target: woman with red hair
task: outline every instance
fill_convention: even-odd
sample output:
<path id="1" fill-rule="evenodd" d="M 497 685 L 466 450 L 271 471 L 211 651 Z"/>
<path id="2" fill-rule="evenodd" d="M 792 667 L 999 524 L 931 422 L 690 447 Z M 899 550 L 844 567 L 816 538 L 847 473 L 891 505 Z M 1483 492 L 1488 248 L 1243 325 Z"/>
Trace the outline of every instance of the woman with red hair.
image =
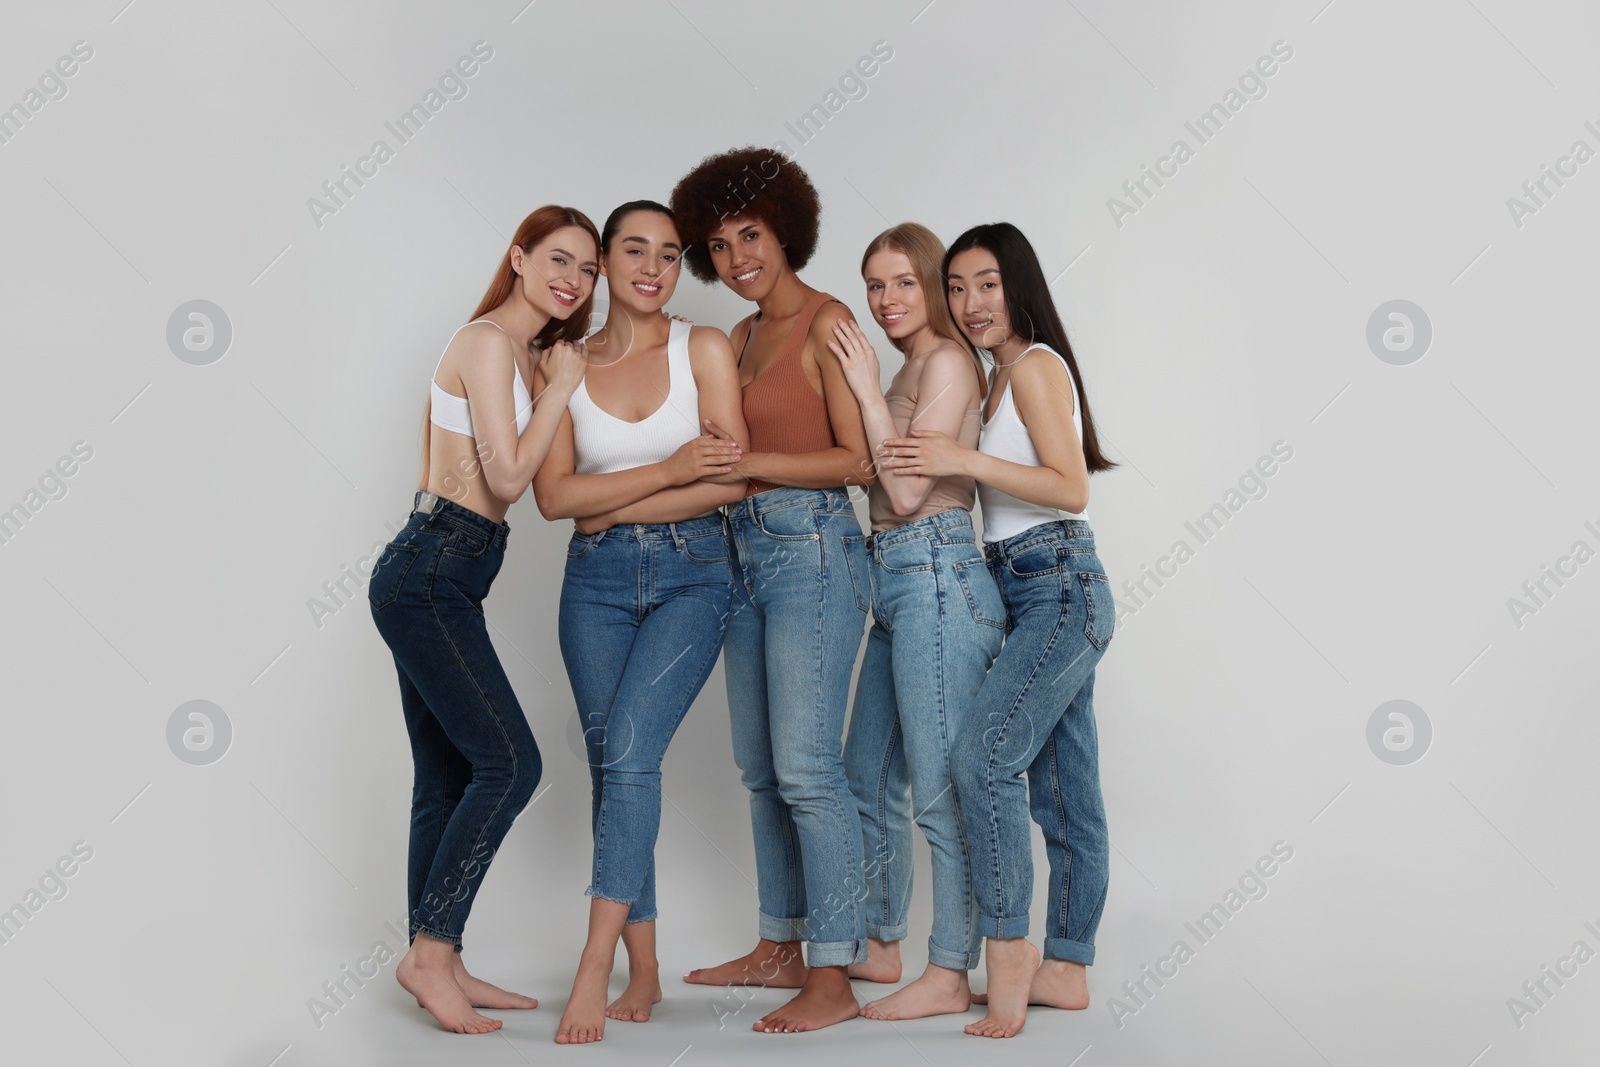
<path id="1" fill-rule="evenodd" d="M 398 981 L 445 1029 L 461 1033 L 489 1033 L 502 1025 L 475 1008 L 534 1008 L 537 1002 L 470 976 L 460 957 L 463 927 L 490 863 L 511 824 L 533 794 L 543 770 L 537 745 L 488 635 L 481 605 L 503 560 L 509 529 L 503 520 L 546 456 L 573 391 L 582 379 L 583 361 L 576 347 L 587 325 L 597 267 L 598 236 L 589 218 L 572 208 L 545 206 L 523 220 L 472 320 L 455 332 L 433 373 L 421 484 L 408 522 L 384 551 L 368 585 L 374 623 L 394 656 L 414 762 L 408 867 L 408 916 L 412 945 L 395 970 Z M 528 389 L 536 364 L 548 386 L 536 399 Z"/>

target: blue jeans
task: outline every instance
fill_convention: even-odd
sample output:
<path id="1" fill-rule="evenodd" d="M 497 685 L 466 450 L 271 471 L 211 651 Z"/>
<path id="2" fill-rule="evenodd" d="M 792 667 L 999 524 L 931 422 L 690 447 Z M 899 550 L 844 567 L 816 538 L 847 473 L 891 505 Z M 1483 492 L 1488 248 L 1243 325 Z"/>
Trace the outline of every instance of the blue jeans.
<path id="1" fill-rule="evenodd" d="M 759 493 L 728 507 L 736 580 L 727 631 L 725 666 L 735 758 L 750 796 L 760 908 L 759 936 L 775 941 L 808 940 L 807 960 L 811 966 L 840 966 L 865 960 L 866 942 L 863 924 L 861 830 L 844 769 L 841 742 L 851 674 L 865 623 L 867 600 L 865 541 L 846 490 L 781 487 Z"/>
<path id="2" fill-rule="evenodd" d="M 668 524 L 619 525 L 592 535 L 574 534 L 569 543 L 559 614 L 559 641 L 584 733 L 592 784 L 593 875 L 587 894 L 630 905 L 628 923 L 656 919 L 654 850 L 661 816 L 661 763 L 672 737 L 707 678 L 721 648 L 732 582 L 723 518 L 721 514 Z"/>
<path id="3" fill-rule="evenodd" d="M 543 772 L 540 754 L 520 705 L 500 664 L 486 628 L 481 604 L 502 564 L 509 528 L 452 502 L 438 499 L 431 514 L 416 510 L 381 556 L 368 585 L 369 602 L 376 627 L 394 656 L 414 764 L 408 864 L 408 911 L 411 936 L 421 933 L 459 946 L 467 917 L 490 862 L 513 821 L 531 798 Z"/>
<path id="4" fill-rule="evenodd" d="M 970 852 L 951 785 L 951 745 L 967 718 L 985 674 L 1002 645 L 1005 610 L 974 537 L 970 512 L 957 507 L 874 535 L 868 540 L 873 614 L 845 749 L 845 761 L 863 829 L 868 936 L 889 942 L 906 937 L 913 868 L 912 819 L 927 839 L 932 859 L 933 923 L 929 944 L 929 963 L 963 971 L 978 965 L 981 942 L 972 892 Z"/>
<path id="5" fill-rule="evenodd" d="M 1108 838 L 1098 771 L 1098 746 L 1092 702 L 1094 670 L 1114 631 L 1114 601 L 1087 522 L 1072 520 L 1042 523 L 987 547 L 988 564 L 1006 604 L 1008 635 L 980 690 L 971 717 L 960 733 L 952 755 L 953 782 L 973 856 L 973 881 L 982 935 L 993 938 L 1027 937 L 1033 878 L 1027 814 L 1044 832 L 1050 875 L 1044 957 L 1090 965 L 1108 883 Z"/>

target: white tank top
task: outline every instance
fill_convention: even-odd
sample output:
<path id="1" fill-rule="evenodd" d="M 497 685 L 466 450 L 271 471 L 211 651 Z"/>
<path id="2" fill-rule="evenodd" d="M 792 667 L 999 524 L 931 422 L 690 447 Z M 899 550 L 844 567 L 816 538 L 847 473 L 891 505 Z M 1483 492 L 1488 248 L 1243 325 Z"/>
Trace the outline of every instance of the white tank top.
<path id="1" fill-rule="evenodd" d="M 430 380 L 431 394 L 430 420 L 434 426 L 470 437 L 474 434 L 468 399 L 449 393 L 438 384 L 436 378 Z M 531 418 L 533 401 L 514 360 L 512 371 L 512 384 L 518 437 L 525 430 Z M 481 321 L 505 331 L 490 319 L 479 319 L 465 324 L 452 334 L 451 341 L 464 327 Z M 442 353 L 434 372 L 435 377 L 444 357 Z"/>
<path id="2" fill-rule="evenodd" d="M 665 398 L 656 411 L 634 423 L 615 417 L 598 406 L 589 395 L 585 383 L 578 384 L 568 405 L 573 425 L 575 459 L 574 472 L 580 475 L 611 473 L 664 461 L 686 442 L 702 432 L 699 426 L 698 390 L 694 379 L 688 343 L 693 323 L 675 320 L 670 323 L 667 353 L 669 388 Z"/>
<path id="3" fill-rule="evenodd" d="M 1086 520 L 1087 513 L 1073 513 L 1026 502 L 980 482 L 977 491 L 984 527 L 983 540 L 990 543 L 1009 538 L 1041 523 L 1073 519 Z M 1039 466 L 1039 457 L 1028 430 L 1019 417 L 1013 404 L 1009 378 L 993 415 L 983 426 L 980 434 L 979 451 L 990 456 L 1027 466 Z M 1074 396 L 1073 426 L 1080 445 L 1082 440 L 1081 394 L 1067 369 Z M 1018 357 L 1018 362 L 1037 350 L 1051 353 L 1066 366 L 1066 362 L 1049 345 L 1035 344 Z"/>

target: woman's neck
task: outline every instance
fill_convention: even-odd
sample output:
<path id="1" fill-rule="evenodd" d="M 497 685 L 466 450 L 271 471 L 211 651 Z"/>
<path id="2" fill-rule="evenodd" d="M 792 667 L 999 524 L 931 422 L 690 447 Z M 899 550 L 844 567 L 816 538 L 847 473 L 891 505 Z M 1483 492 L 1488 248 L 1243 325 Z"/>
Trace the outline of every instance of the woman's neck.
<path id="1" fill-rule="evenodd" d="M 656 311 L 640 313 L 618 302 L 612 302 L 604 326 L 586 341 L 585 347 L 598 362 L 603 363 L 614 357 L 619 359 L 628 352 L 637 348 L 641 349 L 666 343 L 670 330 L 670 321 L 664 313 Z"/>
<path id="2" fill-rule="evenodd" d="M 790 270 L 785 270 L 771 291 L 757 302 L 762 318 L 787 318 L 796 316 L 817 291 L 799 279 L 797 274 Z"/>
<path id="3" fill-rule="evenodd" d="M 907 340 L 903 350 L 908 361 L 914 359 L 920 358 L 930 353 L 947 340 L 935 332 L 930 324 L 925 324 Z"/>
<path id="4" fill-rule="evenodd" d="M 997 369 L 1005 368 L 1022 356 L 1032 343 L 1012 332 L 1005 340 L 990 350 L 995 362 Z"/>
<path id="5" fill-rule="evenodd" d="M 482 317 L 494 320 L 523 351 L 531 349 L 533 342 L 549 323 L 551 317 L 514 293 L 511 297 Z"/>

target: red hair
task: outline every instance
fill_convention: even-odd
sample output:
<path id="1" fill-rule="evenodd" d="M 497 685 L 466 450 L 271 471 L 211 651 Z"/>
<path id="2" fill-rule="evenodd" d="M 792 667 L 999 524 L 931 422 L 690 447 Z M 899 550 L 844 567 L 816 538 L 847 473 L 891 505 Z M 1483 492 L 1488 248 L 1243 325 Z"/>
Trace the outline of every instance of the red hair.
<path id="1" fill-rule="evenodd" d="M 545 205 L 530 213 L 517 228 L 513 242 L 527 254 L 539 243 L 560 229 L 576 226 L 586 231 L 594 240 L 596 248 L 600 248 L 600 236 L 592 221 L 582 212 L 572 207 Z M 552 318 L 534 340 L 536 346 L 543 349 L 558 341 L 578 342 L 583 339 L 589 326 L 593 297 L 592 291 L 590 296 L 565 319 Z M 511 264 L 511 253 L 509 245 L 482 300 L 468 321 L 477 319 L 506 301 L 515 289 L 516 275 Z"/>

